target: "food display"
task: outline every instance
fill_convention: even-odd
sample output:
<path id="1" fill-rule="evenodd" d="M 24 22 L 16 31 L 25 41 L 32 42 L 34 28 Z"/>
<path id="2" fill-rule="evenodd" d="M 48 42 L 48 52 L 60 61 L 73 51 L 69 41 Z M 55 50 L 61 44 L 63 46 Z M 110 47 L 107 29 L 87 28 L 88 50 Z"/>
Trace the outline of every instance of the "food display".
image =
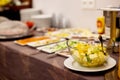
<path id="1" fill-rule="evenodd" d="M 87 37 L 88 34 L 92 34 L 89 30 L 85 29 L 73 28 L 66 28 L 68 29 L 63 29 L 52 32 L 49 32 L 44 35 L 50 36 L 62 38 L 71 37 L 71 36 L 79 34 L 80 35 L 86 35 Z"/>
<path id="2" fill-rule="evenodd" d="M 64 50 L 67 48 L 66 41 L 62 41 L 60 42 L 59 42 L 52 44 L 40 47 L 36 48 L 39 50 L 50 53 L 56 52 Z M 70 40 L 69 43 L 70 46 L 74 45 L 76 45 L 74 44 L 78 42 L 75 40 Z M 61 52 L 59 52 L 59 53 L 60 53 Z M 70 55 L 70 54 L 69 53 L 69 55 Z"/>
<path id="3" fill-rule="evenodd" d="M 0 40 L 5 40 L 16 39 L 20 38 L 18 39 L 25 37 L 32 36 L 33 34 L 33 30 L 30 30 L 25 23 L 24 23 L 20 21 L 12 20 L 14 21 L 11 20 L 7 20 L 0 23 Z"/>
<path id="4" fill-rule="evenodd" d="M 64 40 L 59 38 L 53 37 L 51 37 L 51 38 L 43 40 L 36 41 L 28 43 L 26 44 L 29 46 L 33 47 L 37 47 L 50 44 L 58 42 Z"/>
<path id="5" fill-rule="evenodd" d="M 63 49 L 65 50 L 58 51 L 55 53 L 61 56 L 68 57 L 70 57 L 71 54 L 70 54 L 68 49 Z"/>
<path id="6" fill-rule="evenodd" d="M 100 44 L 94 44 L 94 45 L 86 43 L 79 43 L 74 46 L 75 48 L 76 49 L 72 49 L 72 55 L 75 60 L 76 61 L 81 65 L 87 67 L 94 67 L 103 65 L 106 61 L 108 56 L 107 51 L 106 53 L 106 48 L 104 47 L 103 51 L 102 48 Z"/>
<path id="7" fill-rule="evenodd" d="M 108 68 L 111 60 L 111 59 L 108 54 L 107 51 L 105 43 L 103 46 L 103 49 L 100 43 L 99 38 L 98 39 L 99 34 L 96 34 L 89 31 L 90 30 L 75 29 L 71 28 L 73 29 L 65 29 L 53 31 L 47 31 L 49 32 L 42 36 L 28 38 L 17 40 L 14 42 L 20 45 L 25 45 L 33 48 L 39 51 L 41 51 L 50 55 L 50 57 L 54 55 L 58 55 L 70 58 L 70 57 L 72 57 L 73 61 L 71 62 L 69 62 L 70 59 L 68 61 L 66 64 L 71 63 L 72 69 L 78 70 L 76 71 L 82 71 L 79 68 L 87 68 L 87 71 L 93 71 L 88 69 L 94 68 L 96 71 L 100 71 L 95 68 L 100 68 L 101 71 L 103 66 L 106 71 L 106 64 Z M 108 38 L 104 35 L 103 34 L 103 39 L 105 42 L 105 38 Z M 76 63 L 78 64 L 77 69 L 76 67 Z M 114 60 L 114 65 L 116 64 Z M 75 61 L 75 65 L 73 64 Z M 112 65 L 109 66 L 113 67 Z M 95 41 L 98 40 L 98 42 Z M 85 72 L 86 69 L 84 69 Z"/>
<path id="8" fill-rule="evenodd" d="M 14 42 L 20 45 L 26 45 L 28 43 L 41 40 L 49 39 L 51 37 L 45 36 L 39 36 L 35 37 L 28 38 L 17 40 Z"/>
<path id="9" fill-rule="evenodd" d="M 36 48 L 39 50 L 49 53 L 53 53 L 57 51 L 62 50 L 66 48 L 67 48 L 65 44 L 64 46 L 65 42 L 66 41 L 60 42 L 48 45 Z"/>
<path id="10" fill-rule="evenodd" d="M 38 50 L 43 51 L 47 53 L 55 53 L 68 57 L 70 55 L 72 55 L 75 60 L 83 66 L 90 67 L 100 66 L 101 65 L 105 63 L 107 59 L 108 55 L 106 51 L 106 48 L 102 49 L 101 45 L 98 43 L 94 43 L 94 39 L 98 39 L 98 34 L 94 34 L 88 30 L 84 29 L 71 28 L 69 29 L 63 29 L 51 32 L 46 33 L 44 36 L 35 37 L 29 38 L 18 40 L 17 40 L 14 42 L 21 45 L 25 45 L 36 48 Z M 69 37 L 69 42 L 67 46 L 67 44 L 66 40 L 64 39 L 67 37 Z M 70 48 L 70 52 L 68 48 L 68 47 Z M 76 39 L 79 38 L 81 39 Z M 84 40 L 81 40 L 82 39 Z M 105 51 L 102 51 L 103 50 Z"/>
<path id="11" fill-rule="evenodd" d="M 1 28 L 0 26 L 0 36 L 16 36 L 23 35 L 27 34 L 29 29 L 28 28 L 25 24 L 19 21 L 12 21 L 8 20 L 10 21 L 5 21 L 1 23 L 0 24 Z M 9 25 L 8 26 L 8 24 L 9 24 Z"/>
<path id="12" fill-rule="evenodd" d="M 48 32 L 44 35 L 49 36 L 61 38 L 67 38 L 78 39 L 82 41 L 90 40 L 94 41 L 98 41 L 98 36 L 100 35 L 96 33 L 92 33 L 89 29 L 85 29 L 73 28 L 68 28 L 64 29 L 61 29 L 56 31 L 50 32 Z M 110 37 L 104 34 L 102 36 L 104 41 L 105 40 L 106 40 L 110 38 Z"/>

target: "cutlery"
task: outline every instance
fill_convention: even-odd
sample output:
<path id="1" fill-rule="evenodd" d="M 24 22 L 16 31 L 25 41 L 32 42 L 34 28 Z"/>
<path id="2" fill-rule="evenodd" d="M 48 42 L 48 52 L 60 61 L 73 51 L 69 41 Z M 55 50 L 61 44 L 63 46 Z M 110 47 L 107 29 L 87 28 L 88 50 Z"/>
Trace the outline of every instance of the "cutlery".
<path id="1" fill-rule="evenodd" d="M 101 44 L 102 50 L 102 51 L 104 54 L 105 55 L 107 54 L 104 52 L 103 45 L 103 39 L 101 35 L 100 34 L 98 38 Z"/>

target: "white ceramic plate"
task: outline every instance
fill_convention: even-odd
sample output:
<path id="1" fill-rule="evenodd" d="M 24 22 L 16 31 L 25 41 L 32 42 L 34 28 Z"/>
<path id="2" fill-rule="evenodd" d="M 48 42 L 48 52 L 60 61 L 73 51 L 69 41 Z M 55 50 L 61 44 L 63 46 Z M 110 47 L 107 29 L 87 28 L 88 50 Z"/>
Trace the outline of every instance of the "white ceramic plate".
<path id="1" fill-rule="evenodd" d="M 111 57 L 109 57 L 107 63 L 106 63 L 102 66 L 89 68 L 88 67 L 84 67 L 80 65 L 75 61 L 74 60 L 71 55 L 70 57 L 65 60 L 64 62 L 64 66 L 69 69 L 76 71 L 87 72 L 95 72 L 104 71 L 109 69 L 115 66 L 116 65 L 116 61 Z"/>
<path id="2" fill-rule="evenodd" d="M 51 37 L 50 39 L 40 40 L 39 41 L 31 42 L 27 43 L 28 46 L 35 47 L 39 47 L 51 44 L 59 42 L 64 41 L 64 39 L 60 39 L 55 37 Z"/>
<path id="3" fill-rule="evenodd" d="M 57 45 L 55 44 L 51 44 L 49 45 L 44 46 L 40 47 L 37 47 L 37 49 L 48 53 L 54 53 L 55 52 L 53 48 Z"/>
<path id="4" fill-rule="evenodd" d="M 57 49 L 54 48 L 57 47 L 59 44 L 59 47 L 61 43 L 64 43 L 64 41 L 60 41 L 62 42 L 58 42 L 51 44 L 43 46 L 37 47 L 37 49 L 48 53 L 52 53 L 66 49 L 67 48 L 62 48 L 57 50 Z"/>

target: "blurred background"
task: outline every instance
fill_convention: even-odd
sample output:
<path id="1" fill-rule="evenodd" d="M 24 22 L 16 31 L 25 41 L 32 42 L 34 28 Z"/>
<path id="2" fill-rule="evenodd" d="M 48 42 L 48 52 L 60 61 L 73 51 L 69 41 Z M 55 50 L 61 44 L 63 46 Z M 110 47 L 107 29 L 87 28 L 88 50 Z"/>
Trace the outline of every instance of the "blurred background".
<path id="1" fill-rule="evenodd" d="M 42 13 L 52 15 L 53 17 L 53 19 L 52 26 L 59 27 L 57 26 L 66 27 L 64 26 L 68 25 L 68 27 L 79 27 L 88 28 L 94 31 L 96 31 L 96 18 L 103 15 L 103 11 L 97 9 L 107 7 L 115 7 L 120 5 L 120 1 L 118 0 L 13 0 L 8 4 L 6 5 L 1 7 L 0 12 L 0 14 L 1 16 L 5 16 L 11 19 L 17 20 L 21 20 L 21 16 L 23 18 L 22 16 L 27 13 L 29 15 L 31 15 L 34 10 L 32 11 L 24 12 L 23 9 L 30 8 L 39 9 Z M 60 25 L 61 21 L 63 23 L 62 26 Z M 24 13 L 20 13 L 21 11 Z M 35 13 L 33 13 L 33 14 L 37 14 Z M 30 12 L 31 14 L 29 14 Z"/>

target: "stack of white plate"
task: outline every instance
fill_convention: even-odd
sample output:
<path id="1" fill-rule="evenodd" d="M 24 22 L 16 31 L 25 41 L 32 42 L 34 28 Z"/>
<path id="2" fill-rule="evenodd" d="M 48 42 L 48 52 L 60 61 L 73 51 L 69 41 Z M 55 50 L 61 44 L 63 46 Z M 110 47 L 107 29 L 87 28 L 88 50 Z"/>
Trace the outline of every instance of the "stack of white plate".
<path id="1" fill-rule="evenodd" d="M 31 19 L 31 16 L 34 15 L 36 15 L 41 14 L 41 10 L 40 9 L 32 8 L 29 8 L 25 9 L 21 9 L 20 12 L 21 21 L 25 21 L 23 22 L 28 21 L 32 20 Z"/>
<path id="2" fill-rule="evenodd" d="M 41 29 L 49 27 L 51 27 L 52 19 L 52 15 L 45 14 L 42 14 L 38 15 L 33 15 L 31 18 L 32 20 L 35 24 L 38 30 Z"/>

